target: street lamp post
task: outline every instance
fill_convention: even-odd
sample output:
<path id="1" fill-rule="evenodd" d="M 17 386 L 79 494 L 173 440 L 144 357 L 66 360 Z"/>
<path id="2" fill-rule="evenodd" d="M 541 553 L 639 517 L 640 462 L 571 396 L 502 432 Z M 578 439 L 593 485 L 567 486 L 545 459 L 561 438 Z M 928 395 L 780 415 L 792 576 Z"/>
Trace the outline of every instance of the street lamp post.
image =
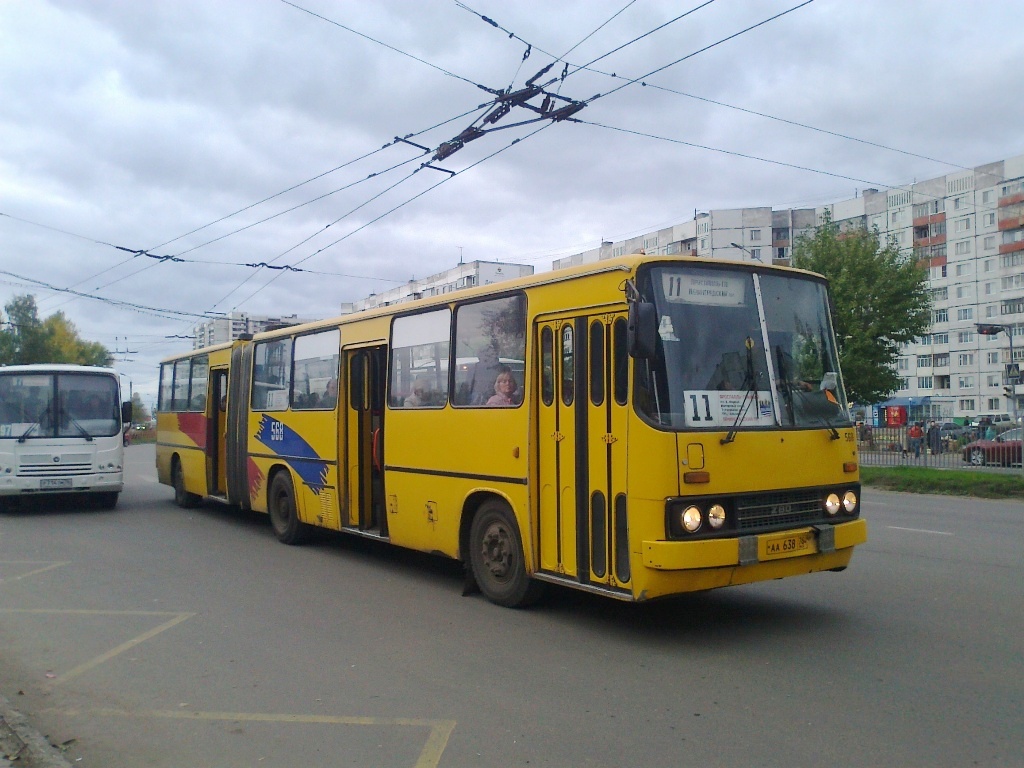
<path id="1" fill-rule="evenodd" d="M 761 258 L 753 253 L 752 251 L 734 242 L 729 243 L 731 246 L 744 252 L 753 260 L 763 263 Z"/>
<path id="2" fill-rule="evenodd" d="M 1011 376 L 1011 366 L 1016 366 L 1013 348 L 1013 328 L 1009 326 L 996 324 L 986 324 L 978 323 L 976 326 L 978 334 L 992 336 L 1004 331 L 1007 335 L 1009 342 L 1009 363 L 1004 369 L 1004 376 L 1007 386 L 1007 393 L 1010 397 L 1013 420 L 1016 425 L 1018 420 L 1016 385 L 1020 376 Z"/>

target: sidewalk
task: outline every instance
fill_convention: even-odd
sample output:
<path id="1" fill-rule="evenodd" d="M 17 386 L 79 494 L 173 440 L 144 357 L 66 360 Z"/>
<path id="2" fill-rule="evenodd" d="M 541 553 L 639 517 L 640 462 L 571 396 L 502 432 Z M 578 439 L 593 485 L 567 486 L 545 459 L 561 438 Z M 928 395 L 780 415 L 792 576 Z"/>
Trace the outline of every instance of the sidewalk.
<path id="1" fill-rule="evenodd" d="M 20 713 L 13 709 L 9 701 L 0 695 L 0 768 L 72 768 L 63 756 L 45 738 L 31 727 Z"/>

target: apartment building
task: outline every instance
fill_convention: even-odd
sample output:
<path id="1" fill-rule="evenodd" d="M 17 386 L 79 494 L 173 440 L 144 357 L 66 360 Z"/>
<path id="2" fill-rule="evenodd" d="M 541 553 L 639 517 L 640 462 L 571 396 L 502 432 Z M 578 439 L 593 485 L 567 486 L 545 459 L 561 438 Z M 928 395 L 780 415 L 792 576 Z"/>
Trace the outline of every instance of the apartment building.
<path id="1" fill-rule="evenodd" d="M 387 306 L 426 297 L 444 294 L 481 285 L 487 285 L 533 274 L 534 267 L 527 265 L 481 261 L 477 260 L 463 264 L 421 279 L 416 279 L 379 294 L 374 293 L 361 300 L 341 305 L 341 313 L 346 314 L 382 306 Z"/>
<path id="2" fill-rule="evenodd" d="M 235 340 L 242 334 L 253 334 L 274 328 L 306 322 L 312 319 L 300 319 L 297 315 L 279 316 L 257 316 L 242 312 L 232 312 L 223 317 L 197 324 L 193 328 L 193 350 Z"/>
<path id="3" fill-rule="evenodd" d="M 1024 413 L 1024 384 L 1016 384 L 1016 372 L 1024 353 L 1024 243 L 1024 159 L 1022 155 L 892 189 L 865 189 L 853 198 L 812 209 L 745 208 L 697 213 L 693 220 L 621 241 L 602 243 L 600 247 L 553 262 L 554 269 L 640 251 L 650 254 L 683 254 L 730 260 L 788 264 L 793 243 L 802 234 L 812 232 L 828 212 L 841 229 L 858 228 L 877 229 L 882 240 L 893 238 L 899 247 L 927 264 L 933 306 L 932 325 L 927 334 L 903 350 L 897 363 L 902 388 L 888 403 L 908 406 L 912 418 L 972 419 L 988 413 Z"/>

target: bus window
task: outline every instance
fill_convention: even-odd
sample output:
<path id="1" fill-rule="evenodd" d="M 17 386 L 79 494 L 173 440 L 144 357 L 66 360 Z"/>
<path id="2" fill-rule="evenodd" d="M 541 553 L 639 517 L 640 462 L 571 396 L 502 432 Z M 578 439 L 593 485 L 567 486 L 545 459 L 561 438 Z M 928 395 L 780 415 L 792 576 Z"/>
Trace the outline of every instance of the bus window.
<path id="1" fill-rule="evenodd" d="M 525 315 L 525 296 L 515 295 L 458 306 L 456 317 L 455 341 L 456 345 L 456 363 L 453 404 L 465 406 L 483 406 L 496 394 L 495 385 L 499 374 L 511 375 L 516 387 L 515 405 L 519 404 L 524 385 L 526 324 Z"/>
<path id="2" fill-rule="evenodd" d="M 292 384 L 292 409 L 334 408 L 337 398 L 337 385 L 340 339 L 339 330 L 333 329 L 325 332 L 305 335 L 296 337 L 294 344 L 294 372 Z"/>
<path id="3" fill-rule="evenodd" d="M 256 344 L 254 351 L 254 369 L 252 391 L 252 408 L 258 410 L 285 410 L 288 406 L 291 372 L 291 339 L 287 338 Z"/>
<path id="4" fill-rule="evenodd" d="M 542 331 L 541 340 L 541 393 L 543 404 L 548 407 L 553 403 L 554 395 L 554 380 L 553 335 L 550 326 L 545 326 Z"/>
<path id="5" fill-rule="evenodd" d="M 605 345 L 604 341 L 605 333 L 604 324 L 599 320 L 595 320 L 590 327 L 590 396 L 592 404 L 596 406 L 602 405 L 604 401 L 604 384 L 605 364 L 604 357 Z"/>
<path id="6" fill-rule="evenodd" d="M 160 369 L 160 378 L 158 408 L 161 411 L 172 411 L 172 388 L 174 365 L 169 363 L 163 363 Z"/>
<path id="7" fill-rule="evenodd" d="M 574 336 L 573 325 L 567 321 L 561 328 L 561 345 L 562 397 L 563 403 L 567 406 L 572 405 L 574 398 Z"/>
<path id="8" fill-rule="evenodd" d="M 441 310 L 395 318 L 392 328 L 391 369 L 389 403 L 392 408 L 441 408 L 447 403 L 451 312 L 447 307 Z"/>
<path id="9" fill-rule="evenodd" d="M 619 405 L 626 405 L 628 396 L 628 361 L 627 338 L 627 322 L 625 318 L 620 317 L 615 320 L 613 327 L 613 385 L 615 402 Z"/>
<path id="10" fill-rule="evenodd" d="M 192 360 L 190 393 L 188 411 L 205 412 L 206 404 L 208 388 L 209 367 L 208 356 L 204 354 L 197 356 Z"/>
<path id="11" fill-rule="evenodd" d="M 187 411 L 188 407 L 190 368 L 190 359 L 183 359 L 176 362 L 174 366 L 174 376 L 172 388 L 172 399 L 170 411 Z"/>

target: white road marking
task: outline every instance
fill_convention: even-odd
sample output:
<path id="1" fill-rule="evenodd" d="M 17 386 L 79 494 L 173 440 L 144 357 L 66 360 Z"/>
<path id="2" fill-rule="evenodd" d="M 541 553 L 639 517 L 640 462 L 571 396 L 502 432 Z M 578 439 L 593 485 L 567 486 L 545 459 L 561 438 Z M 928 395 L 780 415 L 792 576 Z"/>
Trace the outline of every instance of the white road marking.
<path id="1" fill-rule="evenodd" d="M 953 536 L 954 534 L 950 532 L 937 531 L 924 529 L 907 528 L 895 526 L 886 526 L 890 529 L 912 532 L 916 532 L 928 534 L 949 536 Z"/>

